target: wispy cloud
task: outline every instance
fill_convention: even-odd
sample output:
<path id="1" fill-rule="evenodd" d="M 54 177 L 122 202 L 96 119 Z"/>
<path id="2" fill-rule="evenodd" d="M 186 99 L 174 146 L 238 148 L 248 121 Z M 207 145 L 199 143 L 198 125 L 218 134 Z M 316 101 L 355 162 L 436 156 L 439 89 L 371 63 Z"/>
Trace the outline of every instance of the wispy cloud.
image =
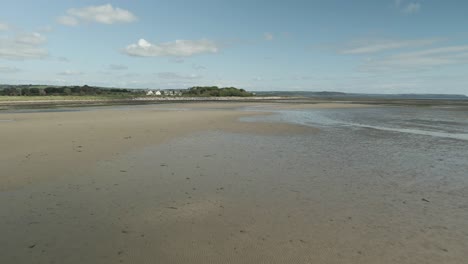
<path id="1" fill-rule="evenodd" d="M 10 26 L 8 24 L 1 22 L 0 23 L 0 31 L 6 31 L 10 29 Z"/>
<path id="2" fill-rule="evenodd" d="M 311 80 L 312 78 L 312 76 L 304 75 L 303 75 L 298 74 L 294 75 L 290 78 L 293 80 Z"/>
<path id="3" fill-rule="evenodd" d="M 65 76 L 72 76 L 83 75 L 84 73 L 80 71 L 69 70 L 65 70 L 65 71 L 57 73 L 58 75 Z"/>
<path id="4" fill-rule="evenodd" d="M 70 60 L 66 57 L 61 56 L 56 58 L 59 62 L 70 62 Z"/>
<path id="5" fill-rule="evenodd" d="M 181 74 L 173 72 L 159 72 L 161 73 L 157 73 L 158 77 L 162 79 L 179 80 L 189 80 L 198 79 L 202 78 L 202 76 L 195 74 L 188 74 L 190 75 Z"/>
<path id="6" fill-rule="evenodd" d="M 402 12 L 407 14 L 411 14 L 419 12 L 421 8 L 421 4 L 419 3 L 409 3 L 407 6 L 402 9 Z"/>
<path id="7" fill-rule="evenodd" d="M 105 5 L 95 6 L 91 6 L 80 8 L 72 8 L 67 10 L 66 15 L 61 16 L 57 18 L 57 22 L 64 25 L 71 26 L 75 26 L 83 22 L 93 22 L 105 24 L 124 23 L 134 22 L 137 18 L 134 14 L 127 10 L 116 7 L 114 7 L 110 4 Z"/>
<path id="8" fill-rule="evenodd" d="M 10 74 L 12 73 L 16 73 L 20 71 L 19 69 L 15 67 L 5 66 L 0 65 L 0 73 L 6 73 Z"/>
<path id="9" fill-rule="evenodd" d="M 263 36 L 264 40 L 271 41 L 274 39 L 274 35 L 272 33 L 268 33 L 268 31 L 266 34 L 265 32 Z"/>
<path id="10" fill-rule="evenodd" d="M 39 33 L 35 32 L 36 33 L 21 34 L 16 36 L 15 41 L 15 42 L 19 44 L 32 45 L 40 45 L 45 43 L 47 39 L 45 39 L 47 38 Z"/>
<path id="11" fill-rule="evenodd" d="M 40 27 L 36 30 L 39 32 L 44 33 L 48 33 L 53 31 L 54 30 L 52 26 L 48 25 Z"/>
<path id="12" fill-rule="evenodd" d="M 207 68 L 205 66 L 197 64 L 192 64 L 192 68 L 196 70 L 206 70 Z"/>
<path id="13" fill-rule="evenodd" d="M 374 59 L 370 59 L 365 62 L 361 69 L 365 71 L 385 71 L 392 70 L 397 71 L 420 70 L 427 70 L 442 66 L 462 64 L 468 64 L 468 45 L 460 45 L 458 46 L 450 46 L 428 49 L 417 51 L 401 53 Z"/>
<path id="14" fill-rule="evenodd" d="M 72 16 L 61 16 L 57 18 L 57 22 L 60 24 L 68 26 L 77 26 L 79 24 L 79 20 L 76 18 Z"/>
<path id="15" fill-rule="evenodd" d="M 183 58 L 177 57 L 173 57 L 175 58 L 170 58 L 168 61 L 172 63 L 176 63 L 180 64 L 185 62 L 185 59 Z"/>
<path id="16" fill-rule="evenodd" d="M 110 66 L 109 64 L 109 69 L 112 70 L 126 70 L 129 68 L 125 65 L 119 64 L 111 64 Z"/>
<path id="17" fill-rule="evenodd" d="M 421 3 L 417 2 L 408 2 L 405 0 L 395 0 L 395 2 L 394 3 L 396 8 L 401 12 L 407 14 L 412 14 L 416 13 L 420 11 L 422 7 Z"/>
<path id="18" fill-rule="evenodd" d="M 47 42 L 47 38 L 39 33 L 36 32 L 32 33 L 25 33 L 17 35 L 13 37 L 0 37 L 0 58 L 13 60 L 18 59 L 20 60 L 25 59 L 39 59 L 44 58 L 48 56 L 48 51 L 42 46 Z"/>
<path id="19" fill-rule="evenodd" d="M 159 57 L 164 56 L 187 57 L 199 54 L 208 53 L 217 53 L 220 49 L 218 44 L 210 40 L 205 39 L 197 40 L 177 40 L 173 42 L 167 42 L 163 43 L 155 44 L 149 42 L 144 39 L 141 39 L 135 44 L 128 45 L 124 50 L 124 53 L 131 56 L 146 57 Z"/>
<path id="20" fill-rule="evenodd" d="M 380 39 L 370 39 L 366 40 L 356 40 L 346 44 L 338 48 L 338 53 L 343 54 L 359 55 L 360 54 L 368 54 L 400 49 L 405 48 L 410 48 L 426 46 L 431 45 L 442 40 L 440 39 L 426 39 L 404 40 L 396 40 L 386 39 L 388 40 Z"/>

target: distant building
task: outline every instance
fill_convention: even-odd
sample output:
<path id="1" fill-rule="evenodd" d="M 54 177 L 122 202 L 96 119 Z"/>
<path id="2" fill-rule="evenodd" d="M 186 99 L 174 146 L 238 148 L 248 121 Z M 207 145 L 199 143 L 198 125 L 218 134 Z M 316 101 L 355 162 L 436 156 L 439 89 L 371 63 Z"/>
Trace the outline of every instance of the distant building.
<path id="1" fill-rule="evenodd" d="M 179 90 L 164 90 L 163 93 L 166 96 L 182 96 L 182 92 Z"/>
<path id="2" fill-rule="evenodd" d="M 149 96 L 158 96 L 162 95 L 161 91 L 158 90 L 154 91 L 150 90 L 146 92 L 146 95 Z"/>

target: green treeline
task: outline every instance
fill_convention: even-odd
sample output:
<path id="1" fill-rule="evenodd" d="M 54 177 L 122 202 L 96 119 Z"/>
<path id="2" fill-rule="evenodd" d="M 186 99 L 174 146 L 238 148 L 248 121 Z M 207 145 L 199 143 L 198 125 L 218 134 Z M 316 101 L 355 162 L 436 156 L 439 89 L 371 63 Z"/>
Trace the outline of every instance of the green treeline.
<path id="1" fill-rule="evenodd" d="M 214 97 L 226 97 L 233 96 L 244 97 L 253 96 L 253 94 L 243 89 L 240 89 L 232 87 L 220 88 L 216 86 L 210 86 L 204 87 L 196 86 L 198 87 L 193 87 L 183 91 L 183 95 L 186 96 L 191 96 Z"/>
<path id="2" fill-rule="evenodd" d="M 5 86 L 1 87 L 0 91 L 0 95 L 9 96 L 32 96 L 55 95 L 95 95 L 118 94 L 123 94 L 130 93 L 133 91 L 126 89 L 106 88 L 94 87 L 86 85 L 82 86 L 67 86 L 57 87 L 53 86 L 25 85 L 17 85 L 13 86 Z"/>
<path id="3" fill-rule="evenodd" d="M 109 88 L 95 87 L 86 85 L 82 86 L 58 86 L 36 85 L 0 85 L 0 96 L 77 96 L 112 95 L 129 97 L 146 95 L 147 89 L 129 89 Z M 180 90 L 182 96 L 211 97 L 228 97 L 232 96 L 243 97 L 253 96 L 253 94 L 242 89 L 231 87 L 220 88 L 216 86 L 209 86 L 203 87 L 197 86 L 188 89 Z"/>

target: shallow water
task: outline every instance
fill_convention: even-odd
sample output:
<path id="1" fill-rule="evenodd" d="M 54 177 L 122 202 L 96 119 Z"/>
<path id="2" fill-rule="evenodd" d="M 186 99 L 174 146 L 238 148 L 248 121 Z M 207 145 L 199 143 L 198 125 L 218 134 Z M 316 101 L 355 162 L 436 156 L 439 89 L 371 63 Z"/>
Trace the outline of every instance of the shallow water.
<path id="1" fill-rule="evenodd" d="M 277 115 L 251 118 L 245 118 L 246 121 L 255 121 L 286 122 L 312 126 L 327 127 L 344 127 L 383 130 L 400 133 L 408 133 L 436 137 L 450 138 L 464 140 L 468 140 L 468 111 L 455 108 L 446 109 L 436 108 L 394 107 L 379 107 L 377 108 L 328 109 L 279 110 L 272 110 Z"/>

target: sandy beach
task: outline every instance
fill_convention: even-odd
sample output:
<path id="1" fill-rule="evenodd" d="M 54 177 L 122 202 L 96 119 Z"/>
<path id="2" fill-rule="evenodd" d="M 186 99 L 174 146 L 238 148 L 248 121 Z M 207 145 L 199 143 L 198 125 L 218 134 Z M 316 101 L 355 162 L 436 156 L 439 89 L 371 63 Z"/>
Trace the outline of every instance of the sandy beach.
<path id="1" fill-rule="evenodd" d="M 273 115 L 268 110 L 316 109 L 321 111 L 369 108 L 369 105 L 336 103 L 314 104 L 285 104 L 242 102 L 219 102 L 85 108 L 48 111 L 13 111 L 0 113 L 0 234 L 0 263 L 464 263 L 468 257 L 468 214 L 466 210 L 468 183 L 462 176 L 468 169 L 466 162 L 467 142 L 454 139 L 439 139 L 365 128 L 358 130 L 345 127 L 330 128 L 282 122 L 246 122 L 241 120 Z"/>
<path id="2" fill-rule="evenodd" d="M 234 111 L 234 109 L 250 105 L 245 103 L 231 104 L 215 103 L 213 104 L 195 104 L 163 105 L 156 107 L 137 107 L 128 111 L 124 110 L 107 110 L 103 108 L 95 111 L 48 112 L 3 114 L 2 119 L 11 122 L 2 122 L 0 132 L 2 137 L 0 159 L 2 163 L 3 174 L 0 180 L 0 190 L 7 190 L 15 186 L 20 187 L 26 184 L 51 178 L 66 174 L 72 167 L 74 171 L 84 168 L 98 160 L 105 160 L 130 150 L 150 146 L 199 131 L 221 130 L 235 132 L 270 134 L 293 133 L 302 133 L 315 130 L 312 128 L 275 123 L 255 123 L 237 122 L 241 116 L 261 115 L 266 113 L 244 112 Z"/>

